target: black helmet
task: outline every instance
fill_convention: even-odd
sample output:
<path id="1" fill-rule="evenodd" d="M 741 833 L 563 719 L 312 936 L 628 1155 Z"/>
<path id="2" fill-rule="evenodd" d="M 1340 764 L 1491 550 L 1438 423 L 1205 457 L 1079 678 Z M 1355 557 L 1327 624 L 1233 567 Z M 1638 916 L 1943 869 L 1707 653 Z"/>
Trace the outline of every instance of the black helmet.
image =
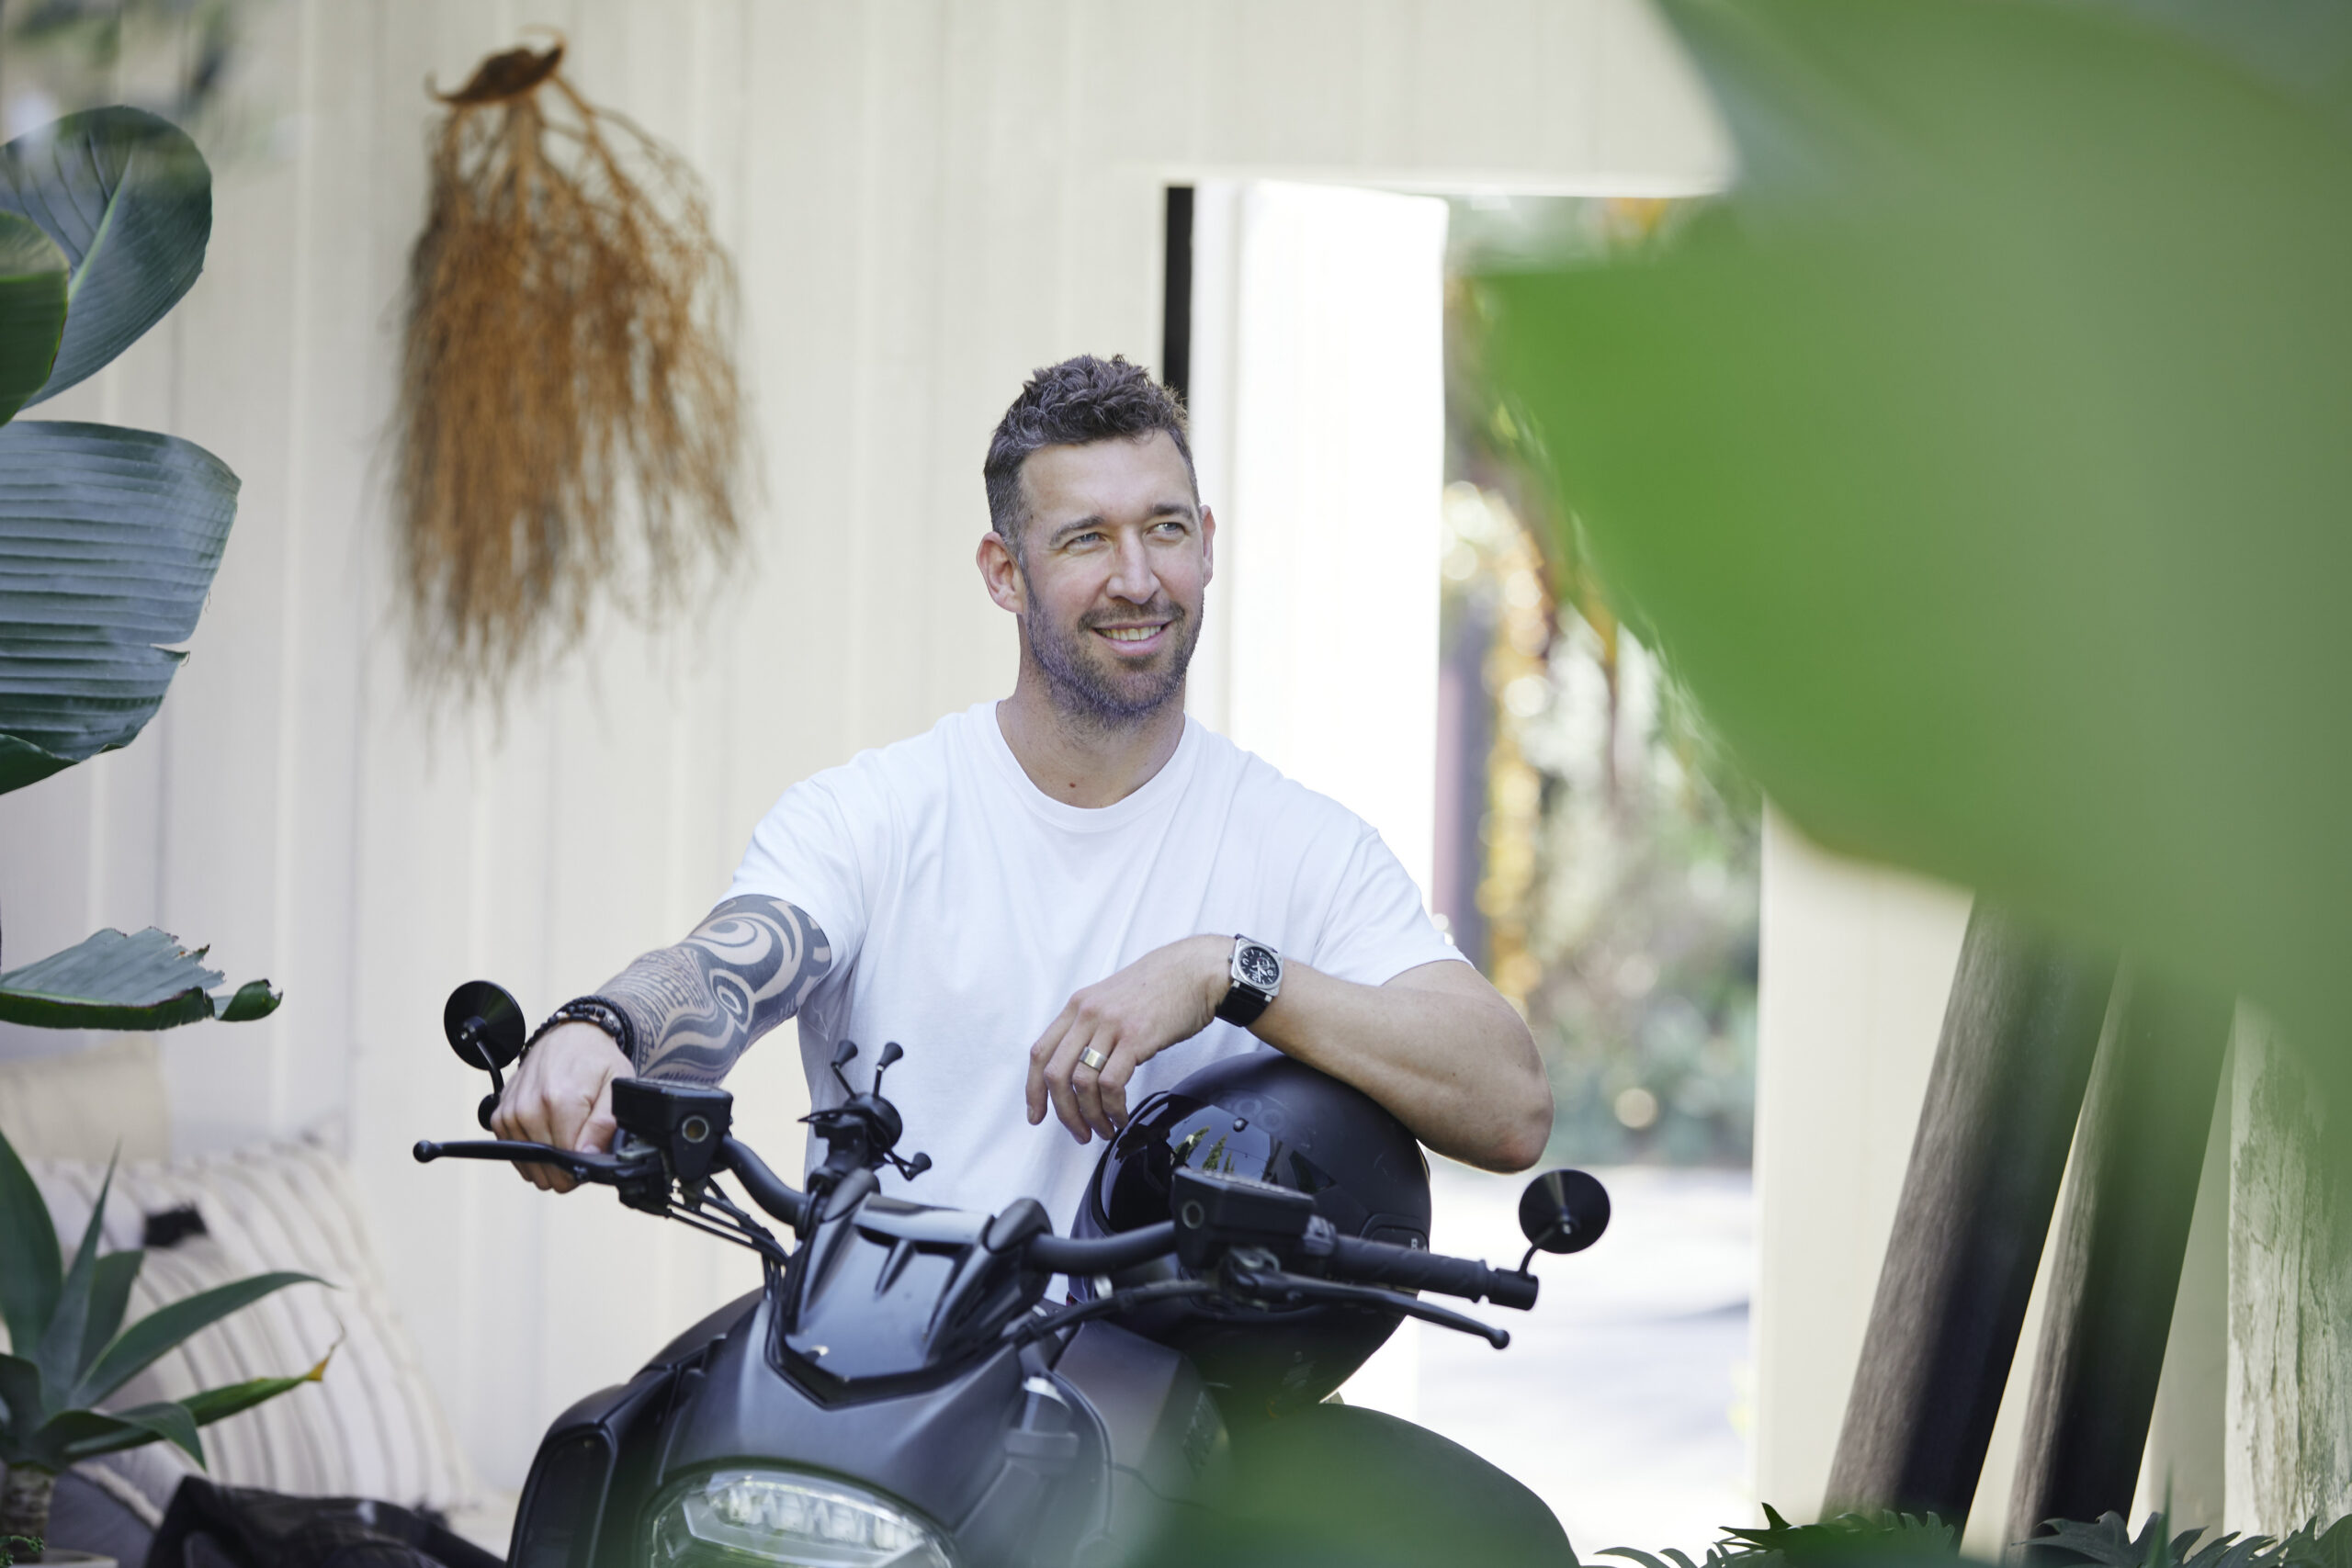
<path id="1" fill-rule="evenodd" d="M 1072 1227 L 1078 1236 L 1102 1236 L 1169 1219 L 1171 1173 L 1178 1167 L 1229 1171 L 1308 1193 L 1340 1234 L 1411 1247 L 1428 1246 L 1431 1203 L 1427 1163 L 1416 1140 L 1396 1119 L 1359 1090 L 1271 1050 L 1217 1061 L 1143 1102 L 1102 1155 Z M 1319 1401 L 1342 1382 L 1395 1331 L 1400 1314 L 1329 1304 L 1270 1311 L 1214 1300 L 1152 1303 L 1120 1319 L 1125 1326 L 1187 1354 L 1228 1409 L 1278 1412 Z M 1163 1257 L 1121 1274 L 1109 1283 L 1121 1287 L 1179 1276 L 1177 1261 Z M 1098 1281 L 1071 1281 L 1081 1300 L 1098 1294 Z"/>

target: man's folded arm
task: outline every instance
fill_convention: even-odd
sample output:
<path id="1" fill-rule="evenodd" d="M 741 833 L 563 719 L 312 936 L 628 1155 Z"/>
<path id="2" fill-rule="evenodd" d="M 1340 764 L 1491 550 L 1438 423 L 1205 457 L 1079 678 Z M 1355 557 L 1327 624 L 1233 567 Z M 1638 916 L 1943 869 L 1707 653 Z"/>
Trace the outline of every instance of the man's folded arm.
<path id="1" fill-rule="evenodd" d="M 642 954 L 596 993 L 621 1011 L 632 1027 L 634 1071 L 641 1076 L 708 1083 L 718 1082 L 754 1041 L 797 1012 L 809 992 L 830 969 L 832 956 L 824 933 L 805 912 L 782 899 L 747 894 L 722 902 L 690 935 L 676 944 Z"/>

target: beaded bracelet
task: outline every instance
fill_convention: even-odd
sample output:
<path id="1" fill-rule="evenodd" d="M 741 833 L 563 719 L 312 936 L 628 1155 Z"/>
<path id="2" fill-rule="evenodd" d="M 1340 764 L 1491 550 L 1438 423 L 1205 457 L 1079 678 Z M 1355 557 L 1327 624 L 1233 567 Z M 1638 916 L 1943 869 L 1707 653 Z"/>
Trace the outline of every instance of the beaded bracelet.
<path id="1" fill-rule="evenodd" d="M 606 1032 L 633 1064 L 635 1057 L 633 1027 L 624 1011 L 605 998 L 593 995 L 576 998 L 559 1007 L 530 1036 L 524 1048 L 526 1053 L 548 1031 L 564 1022 L 583 1022 L 592 1024 Z"/>

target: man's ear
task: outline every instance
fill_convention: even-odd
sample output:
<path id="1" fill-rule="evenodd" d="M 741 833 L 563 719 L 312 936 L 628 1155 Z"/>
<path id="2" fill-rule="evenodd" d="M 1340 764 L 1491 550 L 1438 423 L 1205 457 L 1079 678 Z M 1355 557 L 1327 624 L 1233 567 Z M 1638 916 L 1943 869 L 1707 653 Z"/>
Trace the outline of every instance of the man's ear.
<path id="1" fill-rule="evenodd" d="M 1213 510 L 1204 504 L 1201 509 L 1201 532 L 1204 563 L 1204 584 L 1214 580 L 1214 547 L 1216 525 Z"/>
<path id="2" fill-rule="evenodd" d="M 981 536 L 977 552 L 977 564 L 989 595 L 999 607 L 1017 616 L 1025 613 L 1024 585 L 1019 567 L 1003 537 L 992 528 Z"/>

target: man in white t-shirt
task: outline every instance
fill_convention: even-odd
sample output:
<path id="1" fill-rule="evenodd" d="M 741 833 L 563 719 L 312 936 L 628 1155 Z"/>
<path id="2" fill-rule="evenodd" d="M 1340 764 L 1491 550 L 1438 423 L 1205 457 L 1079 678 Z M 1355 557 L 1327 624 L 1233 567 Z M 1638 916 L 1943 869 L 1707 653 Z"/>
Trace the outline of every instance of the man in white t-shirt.
<path id="1" fill-rule="evenodd" d="M 1184 716 L 1184 680 L 1212 573 L 1216 519 L 1200 503 L 1180 406 L 1138 367 L 1084 356 L 1037 372 L 997 427 L 983 468 L 992 525 L 978 548 L 982 584 L 1020 627 L 1015 691 L 791 786 L 758 827 L 727 897 L 684 942 L 647 954 L 543 1026 L 495 1117 L 498 1134 L 583 1149 L 610 1146 L 610 1081 L 635 1073 L 716 1081 L 759 1035 L 797 1013 L 811 1096 L 820 1108 L 843 1098 L 828 1065 L 840 1041 L 905 1046 L 886 1090 L 906 1119 L 900 1149 L 934 1162 L 906 1196 L 984 1212 L 1035 1195 L 1065 1229 L 1099 1151 L 1136 1103 L 1217 1057 L 1272 1047 L 1364 1089 L 1434 1150 L 1487 1168 L 1524 1169 L 1539 1157 L 1552 1124 L 1552 1099 L 1527 1027 L 1435 930 L 1407 872 L 1365 823 Z M 529 1178 L 561 1190 L 569 1179 L 538 1168 Z"/>

